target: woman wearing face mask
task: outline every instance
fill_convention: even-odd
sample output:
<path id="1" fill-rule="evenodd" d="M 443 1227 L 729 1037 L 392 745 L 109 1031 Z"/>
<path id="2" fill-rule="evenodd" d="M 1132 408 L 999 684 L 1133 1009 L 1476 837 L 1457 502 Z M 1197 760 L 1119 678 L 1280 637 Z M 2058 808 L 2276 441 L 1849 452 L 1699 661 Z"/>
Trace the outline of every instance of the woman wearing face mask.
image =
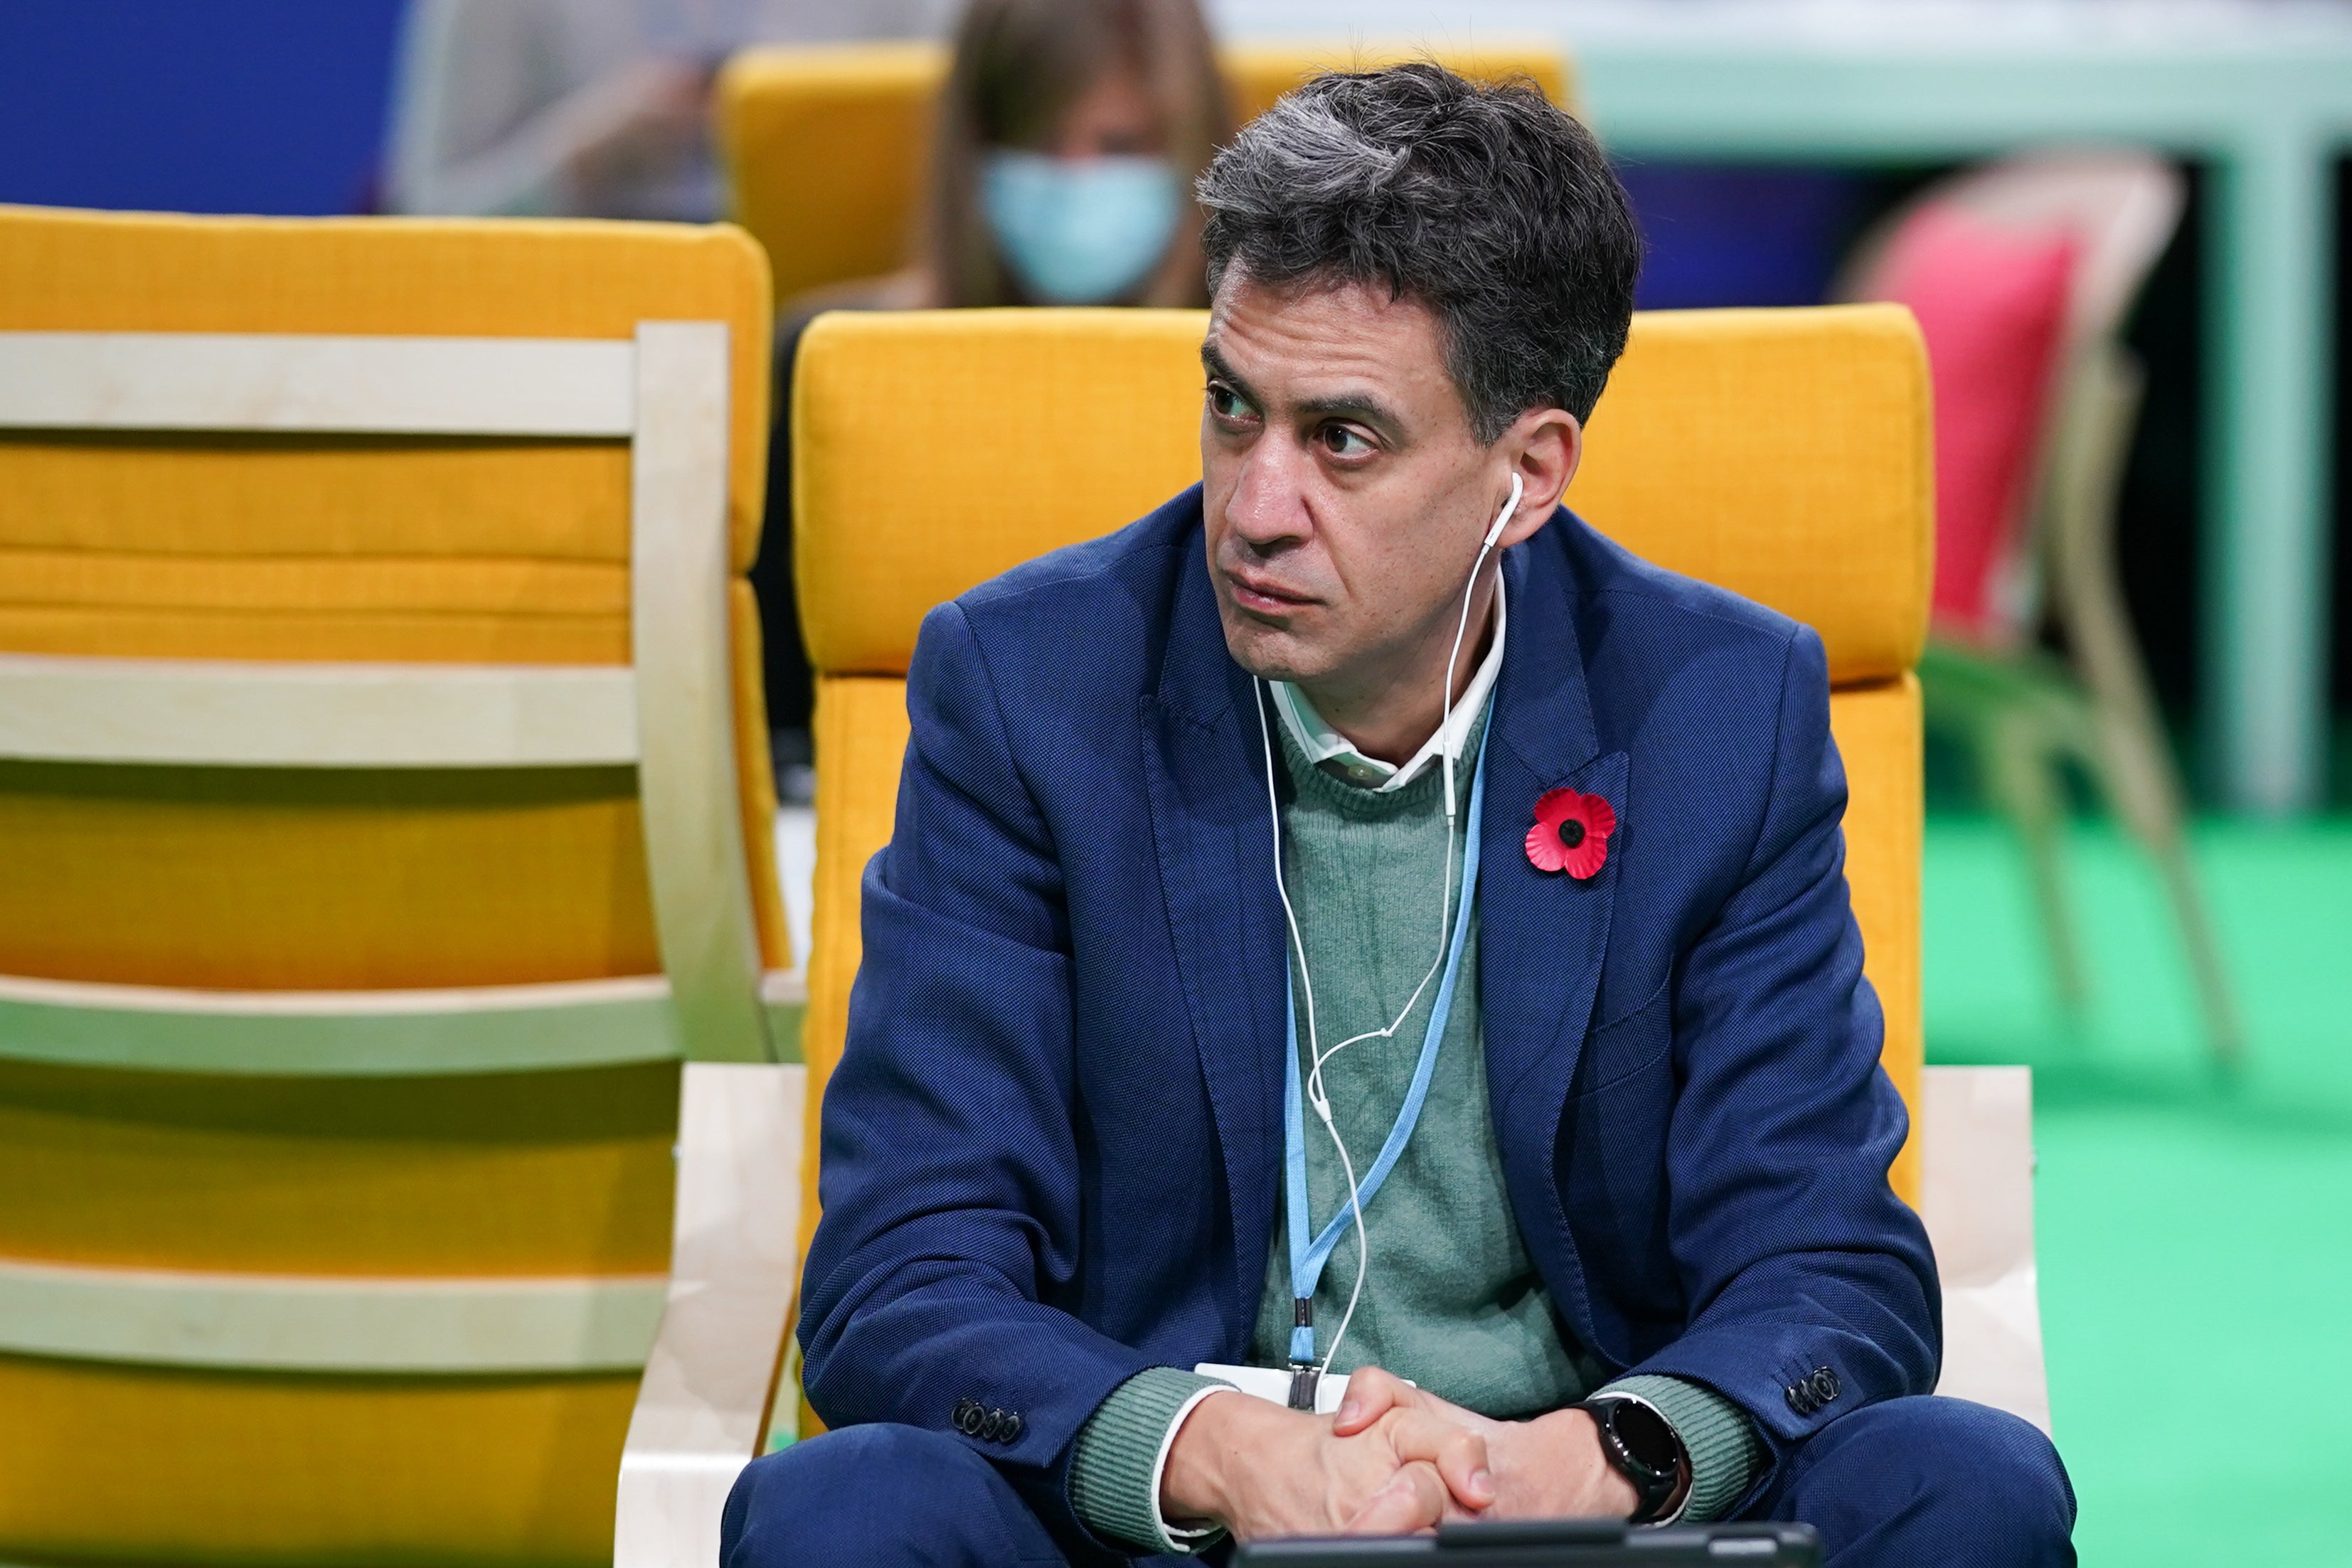
<path id="1" fill-rule="evenodd" d="M 763 549 L 751 575 L 761 604 L 768 697 L 781 783 L 789 797 L 804 787 L 810 685 L 792 591 L 787 435 L 791 366 L 800 329 L 822 309 L 1074 305 L 1204 307 L 1207 300 L 1192 183 L 1234 128 L 1211 42 L 1196 0 L 974 0 L 963 16 L 935 123 L 926 208 L 911 265 L 895 275 L 819 289 L 789 303 L 780 314 L 778 422 L 772 443 L 770 511 Z"/>
<path id="2" fill-rule="evenodd" d="M 976 0 L 965 16 L 938 119 L 924 251 L 912 279 L 929 305 L 1085 304 L 1206 305 L 1192 183 L 1233 128 L 1206 27 L 1193 0 Z"/>

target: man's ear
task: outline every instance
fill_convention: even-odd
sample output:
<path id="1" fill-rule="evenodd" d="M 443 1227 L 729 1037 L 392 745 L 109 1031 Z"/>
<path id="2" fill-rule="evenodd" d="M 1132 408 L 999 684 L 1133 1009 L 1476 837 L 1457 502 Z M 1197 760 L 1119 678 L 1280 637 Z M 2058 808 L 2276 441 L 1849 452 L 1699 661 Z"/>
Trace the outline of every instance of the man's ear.
<path id="1" fill-rule="evenodd" d="M 1496 543 L 1506 549 L 1533 536 L 1549 518 L 1577 471 L 1582 454 L 1582 425 L 1573 415 L 1557 407 L 1523 413 L 1496 444 L 1525 486 L 1520 507 Z"/>

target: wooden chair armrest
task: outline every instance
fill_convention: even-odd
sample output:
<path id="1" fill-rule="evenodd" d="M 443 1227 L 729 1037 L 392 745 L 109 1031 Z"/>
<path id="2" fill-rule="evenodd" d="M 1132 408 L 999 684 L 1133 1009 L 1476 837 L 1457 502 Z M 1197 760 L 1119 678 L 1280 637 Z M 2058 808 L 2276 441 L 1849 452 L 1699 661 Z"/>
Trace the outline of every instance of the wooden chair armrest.
<path id="1" fill-rule="evenodd" d="M 720 1511 L 736 1477 L 761 1448 L 795 1290 L 804 1072 L 798 1065 L 698 1062 L 685 1063 L 680 1105 L 672 1273 L 660 1328 L 646 1368 L 625 1441 L 618 1488 L 614 1568 L 709 1568 L 718 1559 Z"/>
<path id="2" fill-rule="evenodd" d="M 1929 1067 L 1923 1077 L 1922 1118 L 1925 1160 L 1922 1213 L 1936 1254 L 1943 1288 L 1945 1352 L 1938 1391 L 2010 1411 L 2049 1433 L 2051 1421 L 2040 1318 L 2034 1245 L 2031 1071 L 2023 1067 Z"/>

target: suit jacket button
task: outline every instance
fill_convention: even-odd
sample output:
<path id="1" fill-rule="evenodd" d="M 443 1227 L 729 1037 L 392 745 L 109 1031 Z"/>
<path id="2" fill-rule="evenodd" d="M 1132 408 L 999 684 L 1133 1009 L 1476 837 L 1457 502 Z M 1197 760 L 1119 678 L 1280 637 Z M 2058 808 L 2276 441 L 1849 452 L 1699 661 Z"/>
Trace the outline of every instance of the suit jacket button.
<path id="1" fill-rule="evenodd" d="M 1017 1412 L 1005 1412 L 1001 1426 L 1000 1441 L 1009 1446 L 1018 1441 L 1024 1428 L 1024 1419 Z"/>
<path id="2" fill-rule="evenodd" d="M 966 1399 L 958 1403 L 953 1411 L 953 1425 L 967 1437 L 978 1437 L 982 1424 L 982 1413 L 977 1402 Z"/>
<path id="3" fill-rule="evenodd" d="M 1824 1405 L 1836 1401 L 1842 1392 L 1842 1385 L 1834 1371 L 1830 1367 L 1822 1366 L 1814 1371 L 1808 1381 L 1818 1404 Z"/>
<path id="4" fill-rule="evenodd" d="M 1802 1383 L 1790 1385 L 1784 1391 L 1784 1399 L 1794 1414 L 1801 1416 L 1809 1416 L 1816 1407 L 1811 1396 L 1809 1388 Z"/>
<path id="5" fill-rule="evenodd" d="M 1003 1414 L 1001 1410 L 992 1408 L 982 1412 L 980 1416 L 977 1436 L 982 1440 L 993 1443 L 998 1440 Z"/>

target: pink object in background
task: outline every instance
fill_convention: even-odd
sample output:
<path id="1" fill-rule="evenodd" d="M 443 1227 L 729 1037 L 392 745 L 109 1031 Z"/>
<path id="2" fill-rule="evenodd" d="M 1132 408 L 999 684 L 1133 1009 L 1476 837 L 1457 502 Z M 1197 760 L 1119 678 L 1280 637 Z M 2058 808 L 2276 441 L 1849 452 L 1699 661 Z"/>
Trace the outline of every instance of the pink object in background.
<path id="1" fill-rule="evenodd" d="M 2066 229 L 2022 230 L 1998 226 L 1953 204 L 1929 204 L 1904 221 L 1886 245 L 1871 293 L 1908 306 L 1919 320 L 1927 347 L 1933 385 L 1937 497 L 1937 542 L 1933 612 L 1938 631 L 1980 645 L 2011 646 L 2021 638 L 2021 575 L 2047 402 L 2053 390 L 2076 268 L 2079 243 Z"/>

